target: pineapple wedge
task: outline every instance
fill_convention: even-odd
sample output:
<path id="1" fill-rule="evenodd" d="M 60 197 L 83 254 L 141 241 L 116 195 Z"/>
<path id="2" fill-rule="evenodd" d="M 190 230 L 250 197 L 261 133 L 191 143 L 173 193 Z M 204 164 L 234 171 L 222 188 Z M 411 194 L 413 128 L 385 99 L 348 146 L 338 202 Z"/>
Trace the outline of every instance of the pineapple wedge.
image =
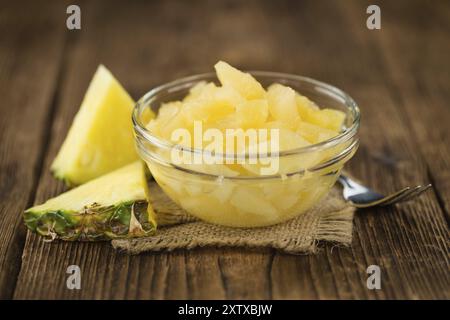
<path id="1" fill-rule="evenodd" d="M 296 92 L 291 88 L 277 83 L 270 86 L 267 93 L 269 106 L 269 110 L 270 114 L 275 121 L 280 121 L 289 127 L 294 128 L 301 118 L 298 111 L 297 107 L 296 96 Z"/>
<path id="2" fill-rule="evenodd" d="M 145 236 L 153 232 L 156 228 L 154 212 L 148 202 L 148 190 L 143 162 L 138 161 L 100 177 L 49 200 L 43 204 L 30 208 L 24 212 L 25 223 L 30 230 L 39 234 L 50 240 L 58 238 L 65 240 L 85 240 L 90 241 Z"/>
<path id="3" fill-rule="evenodd" d="M 138 156 L 136 152 L 133 134 L 131 116 L 135 102 L 133 100 L 108 70 L 100 64 L 91 82 L 78 112 L 63 144 L 51 167 L 51 169 L 56 177 L 63 180 L 69 185 L 79 185 L 137 160 Z"/>
<path id="4" fill-rule="evenodd" d="M 245 73 L 231 66 L 225 62 L 219 61 L 215 66 L 216 73 L 218 78 L 223 86 L 230 86 L 238 92 L 244 97 L 248 100 L 257 99 L 261 99 L 265 97 L 265 91 L 261 84 L 251 75 L 249 73 Z"/>

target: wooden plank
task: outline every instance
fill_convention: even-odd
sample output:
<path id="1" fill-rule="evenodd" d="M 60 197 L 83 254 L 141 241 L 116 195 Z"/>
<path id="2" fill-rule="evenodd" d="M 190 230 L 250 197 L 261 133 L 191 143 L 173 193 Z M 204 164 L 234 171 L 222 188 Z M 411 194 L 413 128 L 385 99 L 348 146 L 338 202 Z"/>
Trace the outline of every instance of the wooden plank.
<path id="1" fill-rule="evenodd" d="M 417 2 L 421 9 L 413 11 L 406 3 L 386 3 L 387 14 L 384 20 L 386 27 L 384 31 L 387 36 L 375 38 L 381 48 L 381 55 L 385 59 L 387 67 L 392 71 L 390 75 L 395 85 L 391 87 L 397 104 L 404 112 L 405 117 L 411 128 L 413 140 L 417 141 L 418 148 L 428 167 L 430 179 L 433 183 L 436 195 L 446 215 L 447 221 L 450 222 L 450 147 L 450 126 L 450 109 L 448 103 L 450 99 L 449 81 L 450 65 L 450 43 L 448 39 L 450 31 L 450 6 L 442 2 L 429 3 Z M 395 16 L 404 15 L 404 28 L 400 29 L 395 22 Z M 418 27 L 417 23 L 423 16 L 434 17 L 426 20 Z M 416 32 L 403 32 L 412 29 Z"/>
<path id="2" fill-rule="evenodd" d="M 358 28 L 357 22 L 365 11 L 366 6 L 362 3 L 353 6 L 351 11 L 344 15 L 350 23 L 352 34 L 360 43 L 372 53 L 372 60 L 380 62 L 368 74 L 373 75 L 378 70 L 379 76 L 377 82 L 383 85 L 386 89 L 385 95 L 389 97 L 389 102 L 382 99 L 373 108 L 377 117 L 380 112 L 378 105 L 384 104 L 392 106 L 382 111 L 386 119 L 379 122 L 384 124 L 383 131 L 388 130 L 393 132 L 389 135 L 391 146 L 383 145 L 383 149 L 376 157 L 399 173 L 398 182 L 405 185 L 429 182 L 429 169 L 427 155 L 416 152 L 427 142 L 414 139 L 415 135 L 410 125 L 412 119 L 417 122 L 427 123 L 413 110 L 418 110 L 422 104 L 420 99 L 411 100 L 406 109 L 398 109 L 397 88 L 403 84 L 394 75 L 408 78 L 408 73 L 405 69 L 401 71 L 394 68 L 383 59 L 383 53 L 387 53 L 387 48 L 383 47 L 377 48 L 381 44 L 375 39 L 388 39 L 397 43 L 397 38 L 390 33 L 390 25 L 400 29 L 398 35 L 417 34 L 416 29 L 422 29 L 417 25 L 408 25 L 405 20 L 412 19 L 412 12 L 417 13 L 425 11 L 423 2 L 401 4 L 411 10 L 399 10 L 393 13 L 387 3 L 381 3 L 385 17 L 392 15 L 396 20 L 384 24 L 385 29 L 380 33 L 374 33 L 364 28 Z M 448 227 L 444 218 L 445 213 L 439 205 L 437 195 L 430 192 L 413 203 L 409 203 L 399 207 L 399 212 L 405 216 L 400 216 L 395 221 L 396 227 L 385 229 L 385 235 L 380 238 L 394 243 L 400 240 L 405 243 L 400 246 L 393 246 L 394 252 L 398 257 L 388 262 L 397 264 L 399 279 L 389 276 L 395 281 L 399 280 L 396 287 L 400 289 L 400 297 L 415 298 L 448 298 L 450 281 L 448 274 L 449 265 L 448 256 Z M 396 64 L 400 65 L 422 46 L 426 34 L 422 34 L 408 40 L 410 50 L 404 50 L 400 47 L 392 48 L 396 53 Z M 435 141 L 435 148 L 439 149 L 444 145 L 442 141 Z M 394 112 L 403 125 L 397 126 L 397 121 L 394 122 Z M 386 181 L 386 175 L 380 175 L 381 179 L 374 179 L 380 182 Z M 410 118 L 404 116 L 409 111 Z M 405 150 L 399 148 L 403 143 Z M 439 45 L 440 41 L 436 41 L 434 45 Z M 372 99 L 377 100 L 376 93 Z M 383 94 L 381 90 L 378 94 Z"/>
<path id="3" fill-rule="evenodd" d="M 224 297 L 217 253 L 213 255 L 208 251 L 192 255 L 181 252 L 131 257 L 118 253 L 112 249 L 109 243 L 59 243 L 46 244 L 37 236 L 28 233 L 23 258 L 23 265 L 15 293 L 15 298 L 153 298 Z M 96 2 L 82 5 L 83 19 L 83 26 L 76 39 L 68 44 L 68 53 L 58 106 L 52 128 L 51 140 L 48 154 L 45 159 L 44 168 L 37 191 L 36 199 L 38 203 L 65 190 L 63 184 L 54 180 L 48 170 L 49 166 L 62 142 L 88 84 L 89 80 L 99 63 L 104 63 L 123 83 L 126 88 L 130 88 L 133 96 L 137 97 L 153 86 L 180 76 L 180 72 L 190 73 L 192 71 L 180 69 L 175 59 L 186 44 L 179 44 L 176 36 L 179 25 L 163 25 L 161 20 L 174 10 L 171 6 L 178 6 L 177 12 L 183 11 L 188 4 L 167 3 L 131 3 L 125 12 L 117 3 L 110 4 L 112 9 L 107 16 L 103 14 L 104 3 Z M 71 291 L 66 288 L 66 267 L 73 264 L 79 265 L 82 272 L 82 290 Z M 148 20 L 148 15 L 152 12 L 160 12 L 163 16 Z M 195 33 L 202 27 L 201 23 L 193 26 L 190 32 Z M 197 272 L 202 269 L 211 271 L 203 273 L 204 277 L 197 279 Z M 202 284 L 203 288 L 197 286 L 205 277 L 209 281 Z M 135 29 L 143 30 L 143 34 L 135 34 Z M 160 45 L 165 45 L 167 49 L 161 50 Z M 208 266 L 204 266 L 205 261 L 211 262 Z M 130 40 L 129 34 L 136 35 Z M 97 45 L 102 38 L 102 46 Z M 192 274 L 187 282 L 187 274 Z"/>
<path id="4" fill-rule="evenodd" d="M 385 74 L 389 73 L 382 59 L 376 55 L 375 44 L 368 40 L 370 33 L 365 27 L 365 4 L 349 3 L 349 7 L 358 8 L 350 12 L 336 3 L 331 4 L 303 3 L 297 7 L 277 3 L 278 10 L 269 10 L 272 19 L 284 22 L 277 27 L 279 46 L 283 52 L 298 52 L 300 59 L 292 63 L 292 72 L 304 74 L 333 83 L 351 93 L 361 106 L 363 116 L 361 132 L 362 145 L 357 156 L 351 163 L 351 171 L 374 188 L 387 193 L 409 184 L 429 182 L 428 169 L 424 160 L 417 152 L 417 144 L 411 140 L 409 125 L 396 105 L 396 101 L 385 79 Z M 347 249 L 326 247 L 323 254 L 310 257 L 309 270 L 299 263 L 297 259 L 274 258 L 272 280 L 276 298 L 426 298 L 449 297 L 447 226 L 435 195 L 428 193 L 413 203 L 393 208 L 361 211 L 355 218 L 355 237 L 351 251 Z M 368 291 L 365 284 L 367 276 L 366 269 L 369 264 L 379 264 L 383 273 L 383 291 Z M 299 289 L 297 283 L 309 282 L 312 277 L 313 288 Z M 283 275 L 285 269 L 296 270 L 294 277 Z M 320 12 L 320 21 L 327 21 L 326 25 L 318 22 L 315 12 Z M 400 16 L 396 16 L 398 26 L 402 25 Z M 296 41 L 288 41 L 295 36 L 291 30 L 295 30 Z M 420 8 L 411 8 L 417 13 Z"/>
<path id="5" fill-rule="evenodd" d="M 0 217 L 0 299 L 11 298 L 20 268 L 22 250 L 24 245 L 26 232 L 22 220 L 21 214 L 25 208 L 32 204 L 37 183 L 42 166 L 43 153 L 46 147 L 48 127 L 52 117 L 52 102 L 57 84 L 57 79 L 64 43 L 64 34 L 58 24 L 65 11 L 57 15 L 58 5 L 51 8 L 30 2 L 26 10 L 15 2 L 3 3 L 0 13 L 0 95 L 2 99 L 0 106 Z"/>
<path id="6" fill-rule="evenodd" d="M 160 2 L 135 2 L 123 7 L 123 3 L 108 2 L 108 15 L 102 13 L 105 4 L 99 2 L 82 5 L 83 27 L 74 42 L 69 42 L 65 70 L 48 152 L 37 191 L 36 203 L 61 192 L 64 188 L 51 177 L 47 170 L 61 143 L 96 65 L 101 62 L 111 69 L 136 98 L 153 85 L 189 74 L 208 71 L 218 58 L 248 69 L 266 69 L 307 75 L 333 83 L 351 93 L 363 108 L 363 124 L 361 130 L 362 148 L 351 164 L 352 173 L 381 191 L 390 193 L 406 184 L 427 182 L 429 169 L 422 155 L 416 153 L 417 144 L 410 139 L 411 130 L 384 78 L 388 64 L 377 55 L 380 46 L 354 28 L 365 28 L 366 11 L 356 2 L 348 3 L 355 10 L 347 10 L 337 3 L 299 2 L 284 1 L 276 2 Z M 23 263 L 14 298 L 110 298 L 114 299 L 215 298 L 241 299 L 246 298 L 322 298 L 449 298 L 449 288 L 446 234 L 447 228 L 442 210 L 434 193 L 430 193 L 414 202 L 394 208 L 367 210 L 359 213 L 355 219 L 355 236 L 352 248 L 334 248 L 329 244 L 317 256 L 290 256 L 273 252 L 232 249 L 209 249 L 129 256 L 115 252 L 107 243 L 58 243 L 45 244 L 36 236 L 28 233 L 23 258 Z M 366 267 L 371 264 L 381 265 L 382 273 L 382 291 L 369 291 L 366 287 Z M 65 285 L 67 265 L 78 264 L 82 272 L 82 290 L 68 290 Z"/>

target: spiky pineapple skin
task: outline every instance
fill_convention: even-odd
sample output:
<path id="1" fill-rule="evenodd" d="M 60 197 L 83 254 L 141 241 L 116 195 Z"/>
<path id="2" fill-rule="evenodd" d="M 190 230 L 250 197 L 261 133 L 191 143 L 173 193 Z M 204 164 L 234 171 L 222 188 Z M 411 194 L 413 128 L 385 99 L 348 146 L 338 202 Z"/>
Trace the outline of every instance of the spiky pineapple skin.
<path id="1" fill-rule="evenodd" d="M 149 213 L 148 203 L 144 201 L 132 201 L 113 206 L 105 207 L 99 207 L 94 204 L 82 211 L 78 212 L 59 210 L 37 212 L 30 209 L 24 212 L 24 220 L 26 225 L 31 231 L 43 236 L 46 240 L 51 241 L 58 239 L 69 241 L 93 241 L 140 237 L 150 235 L 156 230 L 156 226 Z M 134 228 L 136 224 L 132 225 L 132 214 L 138 223 L 139 229 Z M 135 209 L 139 205 L 139 210 Z"/>
<path id="2" fill-rule="evenodd" d="M 102 240 L 145 236 L 151 234 L 156 228 L 155 214 L 148 202 L 149 194 L 147 182 L 146 167 L 141 161 L 137 161 L 64 193 L 41 204 L 26 210 L 23 215 L 26 226 L 32 231 L 44 236 L 48 240 L 60 239 L 67 240 Z"/>

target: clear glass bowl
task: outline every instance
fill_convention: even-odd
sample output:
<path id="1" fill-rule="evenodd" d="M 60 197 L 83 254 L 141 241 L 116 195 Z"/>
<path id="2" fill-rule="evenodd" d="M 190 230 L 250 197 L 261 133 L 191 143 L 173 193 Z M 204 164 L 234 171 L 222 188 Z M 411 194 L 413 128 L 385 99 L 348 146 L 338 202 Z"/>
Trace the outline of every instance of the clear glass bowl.
<path id="1" fill-rule="evenodd" d="M 217 82 L 215 74 L 203 74 L 180 79 L 155 88 L 143 96 L 138 102 L 133 113 L 134 129 L 138 152 L 147 165 L 158 184 L 170 198 L 189 213 L 207 222 L 234 227 L 258 227 L 276 224 L 285 221 L 305 212 L 324 198 L 335 183 L 344 165 L 354 154 L 358 146 L 358 133 L 360 114 L 358 107 L 351 97 L 339 89 L 313 79 L 289 74 L 256 71 L 250 73 L 265 87 L 276 82 L 289 86 L 322 107 L 337 109 L 346 113 L 346 120 L 340 134 L 329 140 L 305 147 L 279 152 L 279 162 L 280 170 L 277 174 L 269 175 L 258 174 L 258 170 L 244 170 L 245 174 L 235 175 L 231 173 L 237 168 L 218 164 L 190 166 L 181 166 L 171 161 L 170 152 L 176 145 L 153 134 L 145 127 L 149 120 L 149 108 L 156 113 L 161 103 L 183 99 L 192 87 L 200 81 Z M 182 147 L 183 153 L 200 154 L 205 150 Z M 236 156 L 232 154 L 223 154 L 224 158 Z"/>

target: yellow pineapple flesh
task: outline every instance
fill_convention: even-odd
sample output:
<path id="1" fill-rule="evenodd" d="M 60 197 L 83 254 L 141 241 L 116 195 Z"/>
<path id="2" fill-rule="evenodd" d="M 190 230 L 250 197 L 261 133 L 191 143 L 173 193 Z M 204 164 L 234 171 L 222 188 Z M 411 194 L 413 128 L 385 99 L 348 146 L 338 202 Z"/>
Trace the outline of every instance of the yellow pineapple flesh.
<path id="1" fill-rule="evenodd" d="M 89 86 L 79 110 L 74 119 L 68 134 L 51 167 L 53 172 L 56 177 L 65 181 L 69 185 L 79 185 L 132 162 L 138 159 L 135 147 L 132 126 L 131 115 L 135 103 L 132 99 L 110 72 L 100 64 Z"/>

